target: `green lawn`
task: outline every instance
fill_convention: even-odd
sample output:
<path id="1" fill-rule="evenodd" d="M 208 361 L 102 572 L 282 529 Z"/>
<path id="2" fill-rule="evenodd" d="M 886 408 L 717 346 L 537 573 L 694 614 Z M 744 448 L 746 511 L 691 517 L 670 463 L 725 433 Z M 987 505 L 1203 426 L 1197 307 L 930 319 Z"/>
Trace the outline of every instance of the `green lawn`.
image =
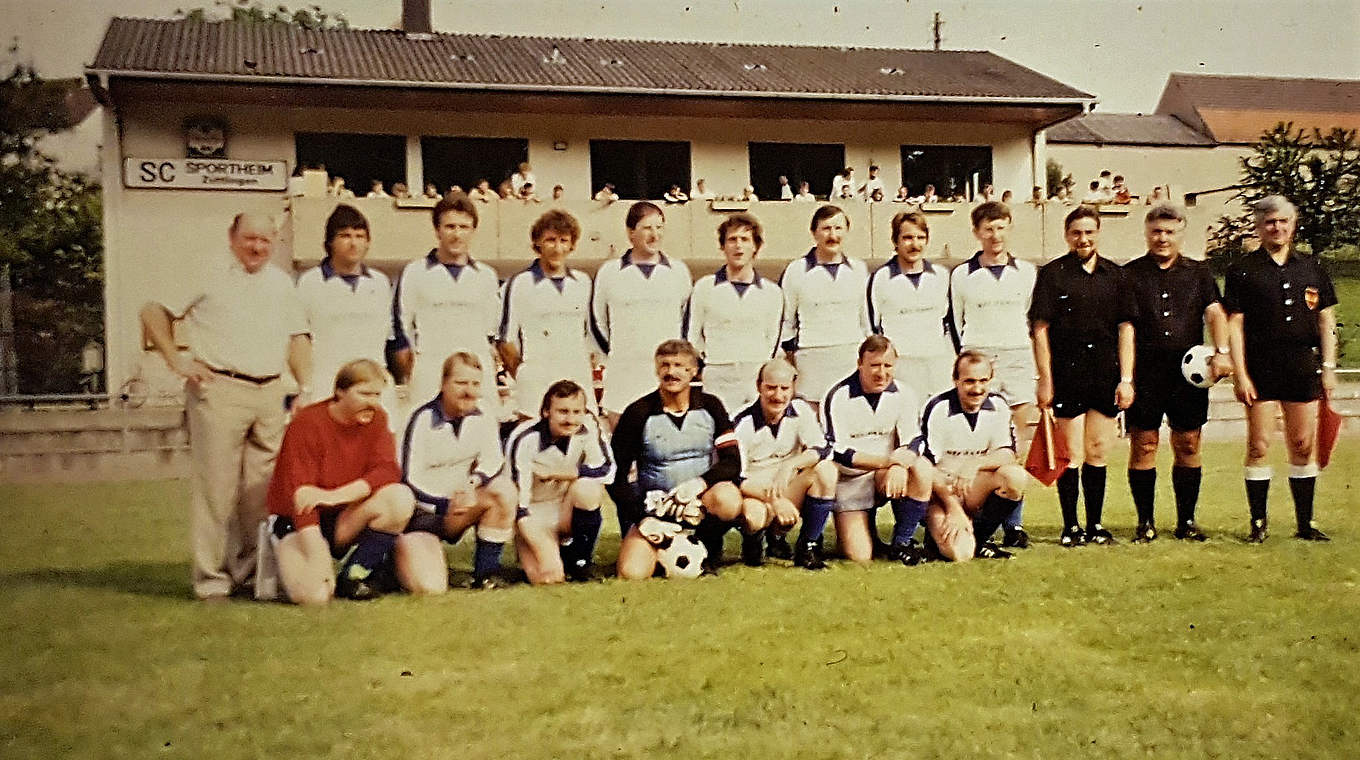
<path id="1" fill-rule="evenodd" d="M 1360 511 L 1347 477 L 1360 466 L 1360 448 L 1345 446 L 1319 486 L 1319 519 L 1335 541 L 1313 546 L 1290 539 L 1292 517 L 1282 477 L 1272 492 L 1276 532 L 1265 546 L 1246 545 L 1238 445 L 1211 446 L 1201 521 L 1213 541 L 1063 550 L 1055 545 L 1057 509 L 1051 490 L 1031 494 L 1028 523 L 1040 543 L 1011 561 L 860 568 L 838 562 L 820 575 L 774 565 L 757 571 L 729 566 L 719 578 L 451 593 L 437 600 L 394 597 L 315 610 L 244 602 L 208 607 L 189 600 L 182 482 L 0 488 L 0 636 L 7 642 L 0 663 L 0 757 L 537 758 L 656 757 L 807 758 L 1084 757 L 1355 757 L 1360 744 Z M 1133 521 L 1120 458 L 1111 466 L 1109 524 L 1126 537 Z M 1170 513 L 1169 476 L 1159 482 L 1161 515 Z M 608 536 L 601 553 L 612 559 L 618 537 Z M 460 546 L 453 561 L 467 567 L 467 549 Z"/>
<path id="2" fill-rule="evenodd" d="M 1339 302 L 1337 306 L 1337 318 L 1341 341 L 1341 351 L 1338 361 L 1340 367 L 1352 369 L 1360 369 L 1360 279 L 1347 277 L 1339 277 L 1334 280 L 1334 287 Z"/>

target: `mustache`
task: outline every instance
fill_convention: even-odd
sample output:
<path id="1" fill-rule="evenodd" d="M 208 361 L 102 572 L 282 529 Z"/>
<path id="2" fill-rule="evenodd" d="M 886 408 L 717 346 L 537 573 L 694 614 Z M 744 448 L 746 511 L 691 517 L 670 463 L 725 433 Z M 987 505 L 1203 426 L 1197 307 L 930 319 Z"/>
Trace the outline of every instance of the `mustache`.
<path id="1" fill-rule="evenodd" d="M 661 379 L 664 381 L 672 381 L 677 382 L 682 381 L 682 378 L 673 374 L 663 374 Z"/>

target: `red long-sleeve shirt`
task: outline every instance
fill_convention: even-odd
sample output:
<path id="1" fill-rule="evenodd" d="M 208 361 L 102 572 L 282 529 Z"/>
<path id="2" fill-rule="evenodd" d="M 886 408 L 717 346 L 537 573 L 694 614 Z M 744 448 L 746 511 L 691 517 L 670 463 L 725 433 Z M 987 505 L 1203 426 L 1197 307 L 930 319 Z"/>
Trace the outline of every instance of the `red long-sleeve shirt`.
<path id="1" fill-rule="evenodd" d="M 286 431 L 279 452 L 268 495 L 268 506 L 272 514 L 290 516 L 295 515 L 294 494 L 300 486 L 309 485 L 327 489 L 339 487 L 358 479 L 365 480 L 373 493 L 387 484 L 401 482 L 401 471 L 396 459 L 394 439 L 388 427 L 385 413 L 379 409 L 371 423 L 345 425 L 334 420 L 329 412 L 330 399 L 307 406 L 295 414 Z"/>

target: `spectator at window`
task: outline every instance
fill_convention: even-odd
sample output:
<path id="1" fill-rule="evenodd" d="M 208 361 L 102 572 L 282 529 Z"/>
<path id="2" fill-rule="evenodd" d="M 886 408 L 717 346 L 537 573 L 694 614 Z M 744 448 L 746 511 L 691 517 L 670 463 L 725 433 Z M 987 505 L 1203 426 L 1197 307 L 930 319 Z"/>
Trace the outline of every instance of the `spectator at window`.
<path id="1" fill-rule="evenodd" d="M 678 184 L 673 184 L 663 196 L 663 200 L 668 203 L 686 203 L 690 198 L 683 192 Z"/>
<path id="2" fill-rule="evenodd" d="M 1089 190 L 1081 199 L 1081 203 L 1085 205 L 1100 205 L 1106 202 L 1107 198 L 1105 192 L 1101 189 L 1099 180 L 1092 180 L 1089 184 Z"/>
<path id="3" fill-rule="evenodd" d="M 1040 186 L 1033 186 L 1031 196 L 1028 202 L 1032 205 L 1038 206 L 1042 206 L 1045 202 L 1043 191 Z"/>
<path id="4" fill-rule="evenodd" d="M 794 200 L 800 202 L 815 202 L 816 198 L 810 191 L 810 187 L 808 182 L 804 181 L 799 184 L 799 192 L 794 196 Z"/>
<path id="5" fill-rule="evenodd" d="M 506 179 L 497 186 L 496 193 L 500 200 L 510 200 L 518 196 L 510 180 Z"/>
<path id="6" fill-rule="evenodd" d="M 1164 190 L 1163 186 L 1159 185 L 1153 188 L 1146 200 L 1146 205 L 1155 205 L 1167 200 L 1168 196 Z"/>
<path id="7" fill-rule="evenodd" d="M 896 195 L 892 202 L 907 203 L 912 200 L 907 185 L 903 185 L 899 187 Z"/>
<path id="8" fill-rule="evenodd" d="M 531 165 L 527 162 L 521 162 L 518 166 L 517 170 L 510 178 L 512 193 L 518 197 L 522 197 L 521 194 L 522 187 L 526 184 L 534 184 L 536 180 L 532 171 Z"/>
<path id="9" fill-rule="evenodd" d="M 744 187 L 740 200 L 748 202 L 758 202 L 759 198 L 755 192 L 754 187 L 750 185 Z"/>
<path id="10" fill-rule="evenodd" d="M 1116 204 L 1126 205 L 1132 202 L 1132 195 L 1126 184 L 1123 176 L 1115 176 L 1113 181 L 1112 190 L 1112 201 Z"/>
<path id="11" fill-rule="evenodd" d="M 423 197 L 427 199 L 437 200 L 441 197 L 437 189 L 437 185 L 432 182 L 426 182 L 424 188 Z"/>
<path id="12" fill-rule="evenodd" d="M 883 202 L 885 199 L 883 189 L 880 187 L 874 189 L 868 198 L 868 202 Z"/>
<path id="13" fill-rule="evenodd" d="M 923 204 L 928 203 L 935 203 L 940 202 L 940 199 L 933 184 L 927 184 L 924 189 L 922 196 L 920 196 L 919 202 Z"/>
<path id="14" fill-rule="evenodd" d="M 345 186 L 345 181 L 343 177 L 336 177 L 332 178 L 327 188 L 327 196 L 343 198 L 355 198 L 354 192 Z"/>
<path id="15" fill-rule="evenodd" d="M 449 188 L 447 195 L 452 196 L 463 194 L 464 192 L 463 188 L 457 184 L 452 184 Z"/>
<path id="16" fill-rule="evenodd" d="M 524 204 L 535 204 L 542 202 L 536 195 L 533 182 L 526 182 L 520 187 L 518 197 Z"/>
<path id="17" fill-rule="evenodd" d="M 1099 189 L 1103 192 L 1112 194 L 1112 185 L 1113 187 L 1112 173 L 1108 170 L 1102 170 L 1099 175 L 1097 180 Z"/>
<path id="18" fill-rule="evenodd" d="M 982 186 L 978 199 L 980 203 L 990 202 L 994 200 L 993 196 L 994 192 L 992 184 L 987 183 Z"/>
<path id="19" fill-rule="evenodd" d="M 552 192 L 552 200 L 556 202 L 564 200 L 565 191 L 562 185 L 558 184 L 553 187 Z"/>
<path id="20" fill-rule="evenodd" d="M 1053 197 L 1054 200 L 1065 205 L 1072 205 L 1072 199 L 1069 188 L 1066 184 L 1062 184 Z"/>
<path id="21" fill-rule="evenodd" d="M 366 198 L 390 198 L 391 196 L 385 191 L 383 182 L 380 180 L 373 180 L 370 191 L 367 193 Z"/>
<path id="22" fill-rule="evenodd" d="M 696 182 L 690 194 L 691 199 L 700 201 L 713 200 L 714 194 L 707 189 L 703 178 L 699 178 Z"/>
<path id="23" fill-rule="evenodd" d="M 793 200 L 794 194 L 787 177 L 781 174 L 778 179 L 779 185 L 780 200 L 789 201 Z"/>
<path id="24" fill-rule="evenodd" d="M 849 165 L 833 177 L 829 199 L 833 201 L 851 198 L 854 198 L 854 168 Z"/>
<path id="25" fill-rule="evenodd" d="M 885 192 L 884 186 L 882 180 L 878 175 L 879 171 L 879 166 L 871 164 L 869 167 L 869 176 L 864 185 L 859 188 L 860 196 L 867 201 L 873 201 L 873 195 L 876 189 L 879 194 L 879 200 L 881 201 Z"/>
<path id="26" fill-rule="evenodd" d="M 606 183 L 602 189 L 595 194 L 594 199 L 601 202 L 611 203 L 619 200 L 619 196 L 615 193 L 615 185 L 611 183 Z"/>
<path id="27" fill-rule="evenodd" d="M 1013 194 L 1011 190 L 1007 189 L 1002 193 L 1000 201 L 1007 204 L 1011 203 L 1013 199 Z"/>
<path id="28" fill-rule="evenodd" d="M 490 189 L 489 180 L 485 178 L 480 178 L 472 191 L 467 196 L 474 201 L 485 203 L 490 203 L 497 200 L 498 196 Z"/>
<path id="29" fill-rule="evenodd" d="M 411 197 L 407 186 L 404 182 L 396 182 L 393 186 L 392 198 L 401 199 L 408 199 Z"/>

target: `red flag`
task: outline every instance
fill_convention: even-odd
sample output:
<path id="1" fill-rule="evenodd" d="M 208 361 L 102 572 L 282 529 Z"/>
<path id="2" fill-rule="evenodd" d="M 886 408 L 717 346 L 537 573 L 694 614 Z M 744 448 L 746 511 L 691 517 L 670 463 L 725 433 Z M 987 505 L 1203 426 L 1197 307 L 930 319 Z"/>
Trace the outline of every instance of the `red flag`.
<path id="1" fill-rule="evenodd" d="M 1319 466 L 1325 468 L 1329 463 L 1339 437 L 1342 420 L 1341 415 L 1331 406 L 1329 394 L 1325 394 L 1320 403 L 1317 436 L 1316 453 Z"/>
<path id="2" fill-rule="evenodd" d="M 1044 409 L 1026 459 L 1025 468 L 1033 477 L 1045 486 L 1052 486 L 1067 468 L 1071 461 L 1065 445 L 1055 434 L 1052 409 Z"/>

